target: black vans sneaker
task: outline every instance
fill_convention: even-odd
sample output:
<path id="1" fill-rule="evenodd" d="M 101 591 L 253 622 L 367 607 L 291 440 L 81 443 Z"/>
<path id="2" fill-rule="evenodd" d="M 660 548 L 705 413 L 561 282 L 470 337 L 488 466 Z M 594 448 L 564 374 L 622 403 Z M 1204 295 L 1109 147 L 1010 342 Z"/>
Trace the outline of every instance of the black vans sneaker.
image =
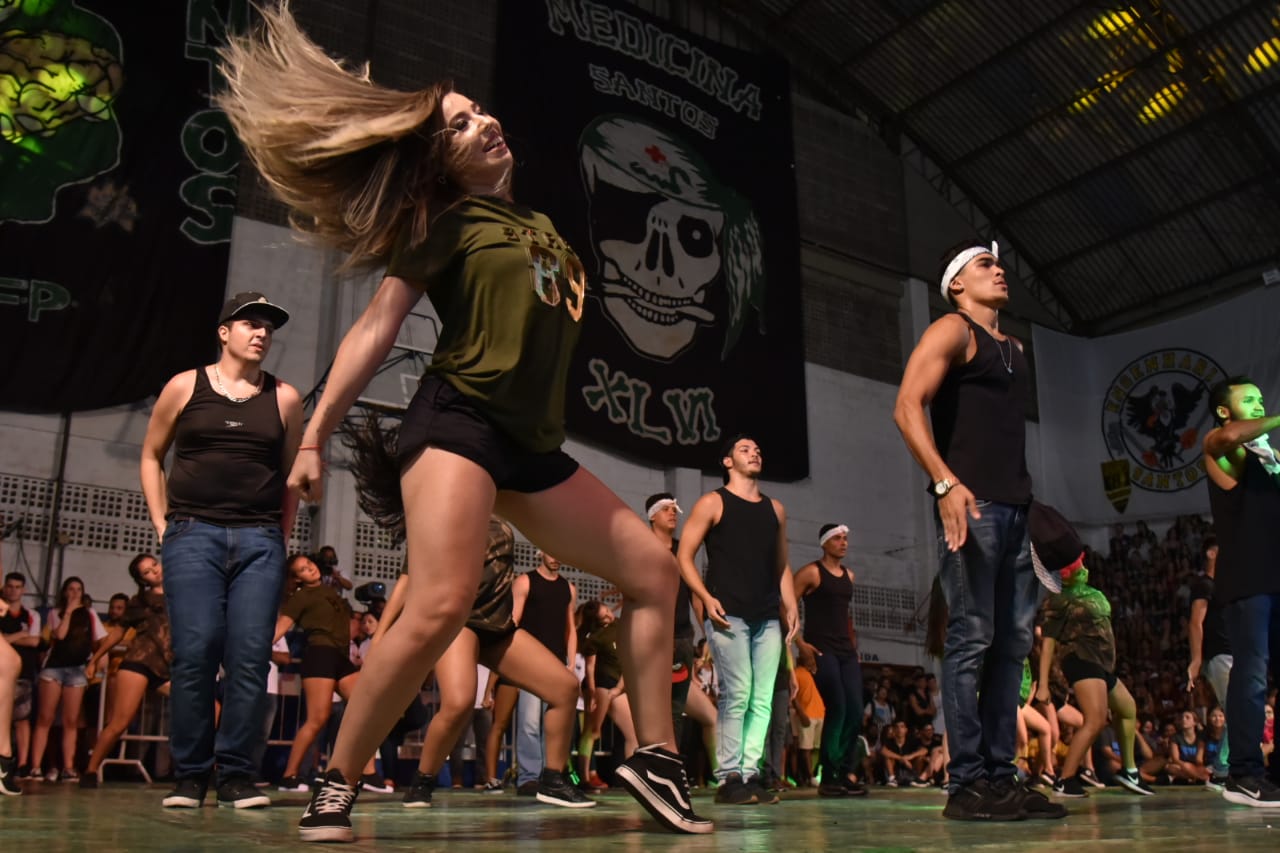
<path id="1" fill-rule="evenodd" d="M 713 832 L 713 823 L 696 815 L 692 810 L 689 787 L 682 759 L 677 755 L 655 745 L 642 747 L 618 766 L 615 775 L 635 798 L 661 823 L 674 831 L 701 834 Z"/>
<path id="2" fill-rule="evenodd" d="M 436 785 L 436 778 L 434 774 L 425 774 L 419 771 L 415 775 L 410 786 L 406 792 L 402 803 L 405 808 L 429 808 L 432 804 L 432 795 Z"/>
<path id="3" fill-rule="evenodd" d="M 536 795 L 537 800 L 543 803 L 569 808 L 581 809 L 594 807 L 598 804 L 586 796 L 565 773 L 549 769 L 544 767 L 540 774 Z"/>
<path id="4" fill-rule="evenodd" d="M 13 796 L 21 795 L 21 788 L 16 778 L 17 772 L 17 765 L 15 756 L 6 757 L 0 756 L 0 795 Z"/>
<path id="5" fill-rule="evenodd" d="M 1228 802 L 1260 808 L 1280 808 L 1280 788 L 1265 777 L 1230 777 L 1227 781 L 1222 795 Z"/>
<path id="6" fill-rule="evenodd" d="M 167 808 L 201 808 L 207 792 L 207 782 L 206 778 L 190 777 L 178 779 L 173 791 L 162 800 L 162 807 Z"/>
<path id="7" fill-rule="evenodd" d="M 943 812 L 944 818 L 955 820 L 974 821 L 1014 821 L 1024 819 L 1020 803 L 1011 791 L 994 791 L 985 779 L 981 779 L 973 783 L 956 788 L 949 796 Z"/>
<path id="8" fill-rule="evenodd" d="M 1071 798 L 1083 798 L 1089 796 L 1084 787 L 1084 783 L 1081 778 L 1080 773 L 1070 777 L 1059 777 L 1052 790 L 1054 794 L 1060 797 Z"/>
<path id="9" fill-rule="evenodd" d="M 356 789 L 347 782 L 339 769 L 330 769 L 323 778 L 320 786 L 314 791 L 311 800 L 298 825 L 301 840 L 309 842 L 352 842 L 354 838 L 350 816 L 357 794 Z"/>
<path id="10" fill-rule="evenodd" d="M 269 797 L 257 788 L 247 776 L 230 778 L 217 788 L 217 806 L 222 807 L 228 807 L 238 809 L 264 808 L 272 805 Z"/>

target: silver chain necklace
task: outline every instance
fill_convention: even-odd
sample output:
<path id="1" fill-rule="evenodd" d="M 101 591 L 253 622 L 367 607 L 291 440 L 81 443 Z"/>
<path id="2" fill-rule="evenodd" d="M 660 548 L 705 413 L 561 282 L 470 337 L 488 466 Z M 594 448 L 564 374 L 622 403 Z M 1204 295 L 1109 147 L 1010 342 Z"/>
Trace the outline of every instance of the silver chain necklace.
<path id="1" fill-rule="evenodd" d="M 1012 353 L 1014 344 L 1011 338 L 1006 337 L 1006 341 L 1009 345 L 1009 354 L 1007 358 L 1006 357 L 1000 340 L 983 324 L 973 320 L 974 324 L 980 327 L 983 331 L 989 335 L 996 344 L 998 353 L 1001 361 L 1007 373 L 1013 374 Z M 961 312 L 968 316 L 967 312 Z"/>
<path id="2" fill-rule="evenodd" d="M 251 399 L 260 393 L 263 381 L 263 374 L 260 372 L 256 385 L 252 393 L 244 397 L 236 397 L 230 394 L 225 387 L 221 378 L 216 362 L 213 367 L 214 369 L 217 391 L 228 400 L 235 403 L 242 403 Z"/>

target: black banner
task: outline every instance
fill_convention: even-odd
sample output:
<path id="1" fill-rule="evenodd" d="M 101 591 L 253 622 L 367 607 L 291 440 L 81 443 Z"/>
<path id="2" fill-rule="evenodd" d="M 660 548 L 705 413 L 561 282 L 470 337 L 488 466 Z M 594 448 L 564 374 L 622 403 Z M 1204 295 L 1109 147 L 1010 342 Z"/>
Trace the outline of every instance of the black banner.
<path id="1" fill-rule="evenodd" d="M 735 50 L 690 34 L 628 5 L 582 0 L 508 0 L 499 19 L 496 109 L 518 163 L 514 188 L 519 199 L 548 214 L 588 268 L 588 298 L 582 338 L 570 378 L 566 415 L 570 432 L 654 464 L 716 470 L 720 443 L 738 432 L 754 436 L 765 453 L 768 478 L 793 481 L 809 474 L 800 299 L 801 290 L 788 69 L 782 60 Z"/>
<path id="2" fill-rule="evenodd" d="M 215 324 L 225 288 L 240 148 L 223 114 L 209 104 L 217 82 L 215 47 L 247 21 L 248 0 L 170 0 L 148 3 L 113 0 L 46 0 L 5 4 L 0 10 L 0 355 L 0 408 L 59 413 L 131 402 L 155 394 L 172 374 L 210 360 L 216 353 Z"/>

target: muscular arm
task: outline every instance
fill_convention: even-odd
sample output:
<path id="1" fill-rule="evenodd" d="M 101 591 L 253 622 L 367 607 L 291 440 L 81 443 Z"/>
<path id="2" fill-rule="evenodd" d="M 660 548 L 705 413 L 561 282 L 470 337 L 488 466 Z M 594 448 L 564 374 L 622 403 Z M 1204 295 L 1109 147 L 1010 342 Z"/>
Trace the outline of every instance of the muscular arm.
<path id="1" fill-rule="evenodd" d="M 513 621 L 518 625 L 522 622 L 523 612 L 527 599 L 530 584 L 528 573 L 523 573 L 516 576 L 512 583 L 512 596 L 513 600 L 512 611 Z"/>
<path id="2" fill-rule="evenodd" d="M 695 504 L 684 527 L 677 555 L 681 575 L 693 596 L 702 601 L 707 617 L 718 626 L 727 627 L 728 623 L 724 618 L 724 611 L 718 600 L 711 595 L 704 584 L 694 562 L 698 549 L 702 547 L 706 534 L 719 518 L 722 506 L 719 495 L 712 492 L 701 497 Z"/>
<path id="3" fill-rule="evenodd" d="M 566 616 L 566 664 L 572 672 L 574 667 L 577 651 L 577 632 L 574 625 L 575 607 L 577 599 L 577 587 L 570 581 L 569 586 L 570 593 Z"/>
<path id="4" fill-rule="evenodd" d="M 1232 421 L 1216 428 L 1206 434 L 1203 447 L 1206 455 L 1215 461 L 1251 441 L 1265 434 L 1280 428 L 1280 414 L 1256 419 Z"/>
<path id="5" fill-rule="evenodd" d="M 168 507 L 164 460 L 174 438 L 177 418 L 194 391 L 196 376 L 194 369 L 174 376 L 162 390 L 153 409 L 143 441 L 140 464 L 140 479 L 150 518 L 158 538 L 162 538 L 167 523 L 165 519 Z"/>
<path id="6" fill-rule="evenodd" d="M 959 315 L 949 314 L 929 325 L 909 358 L 894 408 L 894 420 L 915 460 L 933 482 L 944 479 L 957 480 L 937 449 L 925 410 L 941 386 L 950 367 L 962 362 L 969 346 L 970 334 L 967 322 Z M 979 517 L 973 495 L 965 486 L 959 484 L 938 502 L 947 544 L 952 551 L 959 550 L 967 538 L 967 514 Z"/>
<path id="7" fill-rule="evenodd" d="M 1203 625 L 1207 612 L 1209 602 L 1205 599 L 1194 599 L 1191 605 L 1191 611 L 1188 623 L 1188 631 L 1190 658 L 1188 669 L 1188 677 L 1187 691 L 1191 690 L 1202 666 L 1203 660 L 1203 643 L 1204 629 Z"/>
<path id="8" fill-rule="evenodd" d="M 794 577 L 789 565 L 788 545 L 786 530 L 786 516 L 785 509 L 779 501 L 773 499 L 773 505 L 779 524 L 777 539 L 777 569 L 780 587 L 780 600 L 785 638 L 784 642 L 789 644 L 799 627 L 797 599 L 794 584 Z"/>
<path id="9" fill-rule="evenodd" d="M 404 320 L 421 295 L 421 291 L 405 280 L 394 276 L 386 276 L 369 304 L 344 337 L 334 358 L 322 396 L 303 434 L 303 446 L 324 445 L 360 393 L 367 385 L 393 345 Z M 306 452 L 297 457 L 288 482 L 305 500 L 318 501 L 323 493 L 322 468 L 318 453 Z"/>
<path id="10" fill-rule="evenodd" d="M 287 472 L 291 470 L 301 444 L 303 417 L 301 397 L 293 386 L 280 381 L 277 385 L 277 404 L 282 422 L 285 431 L 281 462 L 281 470 Z M 287 542 L 290 533 L 293 527 L 299 503 L 298 494 L 287 487 L 284 492 L 281 522 L 281 528 Z"/>

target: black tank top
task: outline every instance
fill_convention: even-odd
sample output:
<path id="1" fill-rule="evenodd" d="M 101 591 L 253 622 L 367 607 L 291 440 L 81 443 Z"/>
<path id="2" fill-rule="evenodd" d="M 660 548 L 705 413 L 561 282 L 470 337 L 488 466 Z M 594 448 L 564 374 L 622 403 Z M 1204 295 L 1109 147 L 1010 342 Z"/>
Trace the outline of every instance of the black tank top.
<path id="1" fill-rule="evenodd" d="M 674 629 L 674 639 L 692 639 L 695 635 L 691 615 L 691 591 L 681 576 L 678 582 Z M 673 539 L 671 548 L 673 555 L 678 553 L 679 539 Z"/>
<path id="2" fill-rule="evenodd" d="M 1014 505 L 1026 504 L 1031 500 L 1032 485 L 1025 458 L 1025 414 L 1029 403 L 1030 371 L 1024 355 L 1011 337 L 1002 343 L 968 316 L 962 314 L 977 342 L 977 350 L 972 360 L 949 370 L 930 405 L 931 424 L 937 448 L 951 470 L 976 498 Z"/>
<path id="3" fill-rule="evenodd" d="M 520 624 L 521 628 L 535 637 L 561 661 L 565 661 L 567 654 L 567 640 L 566 621 L 570 596 L 569 581 L 560 575 L 554 581 L 545 579 L 536 569 L 528 573 L 529 589 Z"/>
<path id="4" fill-rule="evenodd" d="M 778 618 L 780 601 L 777 542 L 779 523 L 770 499 L 763 494 L 758 502 L 744 500 L 723 487 L 715 491 L 721 496 L 723 506 L 720 519 L 704 536 L 708 563 L 706 583 L 709 592 L 720 601 L 727 614 L 750 621 Z"/>
<path id="5" fill-rule="evenodd" d="M 1216 599 L 1225 604 L 1250 596 L 1280 593 L 1280 502 L 1280 484 L 1268 473 L 1254 454 L 1247 452 L 1243 473 L 1235 488 L 1226 491 L 1209 478 L 1210 505 L 1219 542 L 1219 553 L 1214 582 Z"/>
<path id="6" fill-rule="evenodd" d="M 79 607 L 70 614 L 70 623 L 65 637 L 60 640 L 54 638 L 44 666 L 50 668 L 56 668 L 72 666 L 81 666 L 86 664 L 93 652 L 93 621 L 86 607 Z"/>
<path id="7" fill-rule="evenodd" d="M 841 659 L 851 658 L 855 653 L 850 634 L 850 608 L 853 592 L 853 585 L 843 567 L 840 577 L 835 576 L 818 561 L 816 565 L 820 579 L 819 585 L 804 596 L 805 611 L 804 634 L 806 641 L 825 654 L 832 654 Z"/>
<path id="8" fill-rule="evenodd" d="M 264 372 L 262 391 L 246 402 L 236 403 L 213 391 L 204 368 L 198 368 L 193 395 L 177 418 L 174 442 L 174 458 L 168 481 L 168 514 L 191 516 L 210 523 L 228 526 L 277 525 L 281 522 L 285 480 L 282 464 L 284 430 L 278 409 L 275 377 Z"/>

